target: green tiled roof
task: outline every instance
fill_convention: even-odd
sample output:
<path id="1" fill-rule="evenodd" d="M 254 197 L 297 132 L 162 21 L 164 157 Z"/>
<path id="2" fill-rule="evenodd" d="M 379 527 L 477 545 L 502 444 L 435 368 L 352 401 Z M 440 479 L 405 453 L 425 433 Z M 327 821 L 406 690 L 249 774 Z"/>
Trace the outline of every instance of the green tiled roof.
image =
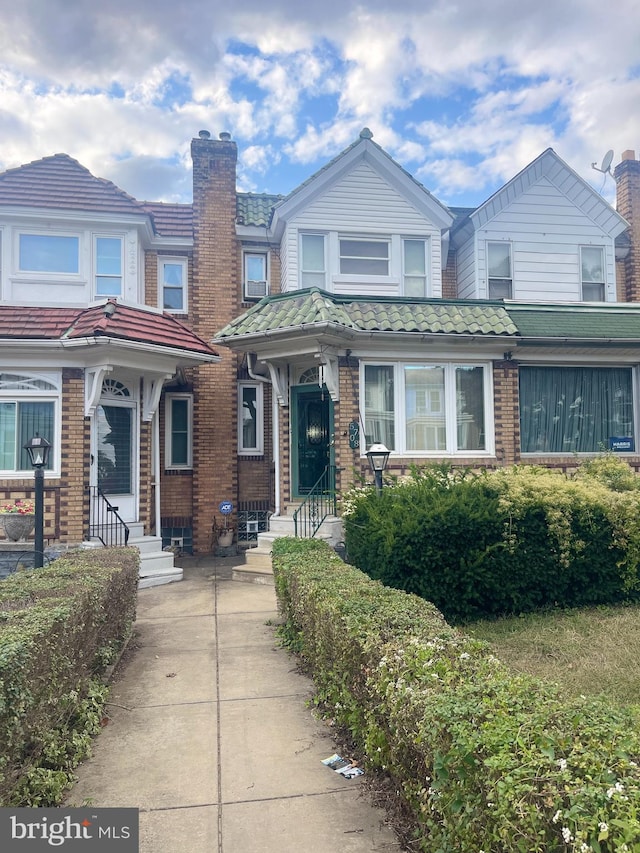
<path id="1" fill-rule="evenodd" d="M 514 305 L 506 303 L 505 308 L 523 339 L 547 339 L 600 341 L 605 340 L 640 340 L 640 305 L 563 305 Z"/>
<path id="2" fill-rule="evenodd" d="M 269 224 L 271 217 L 274 205 L 284 197 L 282 195 L 243 193 L 238 193 L 236 197 L 236 219 L 238 224 L 248 226 L 265 226 Z"/>
<path id="3" fill-rule="evenodd" d="M 401 332 L 430 334 L 512 336 L 517 334 L 518 330 L 501 303 L 484 301 L 456 301 L 404 298 L 400 299 L 336 296 L 314 288 L 266 298 L 222 329 L 215 338 L 220 341 L 236 340 L 241 337 L 316 325 L 328 325 L 337 330 L 341 328 L 362 332 Z"/>

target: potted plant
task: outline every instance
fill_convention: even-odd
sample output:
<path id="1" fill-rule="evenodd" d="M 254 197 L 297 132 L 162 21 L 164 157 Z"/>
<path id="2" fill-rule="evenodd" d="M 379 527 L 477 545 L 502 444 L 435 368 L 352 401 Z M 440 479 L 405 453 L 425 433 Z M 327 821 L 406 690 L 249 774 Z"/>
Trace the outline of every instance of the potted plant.
<path id="1" fill-rule="evenodd" d="M 15 542 L 23 540 L 33 529 L 35 525 L 35 509 L 33 501 L 26 499 L 20 498 L 12 502 L 8 502 L 0 505 L 0 522 L 4 529 L 7 538 Z"/>
<path id="2" fill-rule="evenodd" d="M 221 523 L 215 516 L 213 523 L 213 533 L 215 541 L 217 541 L 218 546 L 222 548 L 228 548 L 233 544 L 234 532 L 234 527 L 233 522 L 231 522 L 228 515 L 224 515 Z"/>

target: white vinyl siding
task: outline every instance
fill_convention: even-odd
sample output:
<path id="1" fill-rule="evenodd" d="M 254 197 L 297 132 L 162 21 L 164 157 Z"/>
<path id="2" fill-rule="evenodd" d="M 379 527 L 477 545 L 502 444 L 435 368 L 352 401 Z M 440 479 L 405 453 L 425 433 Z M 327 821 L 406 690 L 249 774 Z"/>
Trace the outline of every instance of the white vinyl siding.
<path id="1" fill-rule="evenodd" d="M 327 236 L 326 248 L 328 265 L 326 289 L 334 293 L 398 296 L 402 294 L 402 238 L 414 238 L 427 240 L 428 254 L 426 264 L 429 279 L 428 286 L 430 296 L 441 297 L 441 230 L 431 223 L 394 188 L 365 163 L 359 163 L 324 194 L 313 201 L 287 224 L 281 251 L 283 259 L 283 290 L 293 290 L 303 286 L 299 258 L 299 234 L 324 232 Z M 391 241 L 391 267 L 389 277 L 340 274 L 340 238 L 367 239 L 387 239 Z"/>
<path id="2" fill-rule="evenodd" d="M 615 265 L 613 240 L 546 178 L 542 178 L 508 206 L 498 212 L 477 231 L 475 237 L 477 265 L 476 274 L 477 287 L 475 297 L 488 298 L 488 276 L 486 250 L 487 243 L 509 239 L 512 244 L 512 273 L 513 279 L 512 298 L 524 301 L 582 301 L 580 246 L 601 246 L 605 254 L 605 301 L 615 301 Z M 462 271 L 461 296 L 470 297 L 470 272 L 467 265 Z M 473 240 L 469 240 L 459 249 L 458 260 L 468 258 Z"/>

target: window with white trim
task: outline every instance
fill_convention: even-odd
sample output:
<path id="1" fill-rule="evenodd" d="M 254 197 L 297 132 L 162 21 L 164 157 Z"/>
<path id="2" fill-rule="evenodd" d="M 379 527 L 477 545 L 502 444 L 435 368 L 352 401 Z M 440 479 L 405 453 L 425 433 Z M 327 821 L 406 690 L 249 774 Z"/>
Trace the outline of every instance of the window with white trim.
<path id="1" fill-rule="evenodd" d="M 264 422 L 263 383 L 240 382 L 238 386 L 238 453 L 246 455 L 261 455 L 264 451 Z"/>
<path id="2" fill-rule="evenodd" d="M 256 252 L 244 251 L 243 256 L 244 278 L 244 289 L 243 298 L 246 300 L 255 300 L 260 299 L 268 295 L 269 290 L 268 283 L 268 252 Z"/>
<path id="3" fill-rule="evenodd" d="M 23 272 L 54 273 L 66 275 L 79 275 L 79 256 L 80 244 L 79 237 L 74 235 L 29 233 L 19 233 L 18 238 L 18 271 Z"/>
<path id="4" fill-rule="evenodd" d="M 324 234 L 302 233 L 300 237 L 300 284 L 301 288 L 316 287 L 326 290 L 326 271 L 325 238 Z"/>
<path id="5" fill-rule="evenodd" d="M 366 448 L 373 443 L 382 443 L 397 454 L 416 455 L 486 454 L 491 451 L 487 428 L 492 416 L 490 364 L 462 364 L 445 362 L 425 364 L 401 363 L 379 364 L 364 364 L 363 369 L 365 443 Z"/>
<path id="6" fill-rule="evenodd" d="M 581 300 L 588 301 L 600 302 L 605 301 L 605 276 L 604 249 L 601 247 L 590 247 L 582 246 L 580 250 L 581 278 Z"/>
<path id="7" fill-rule="evenodd" d="M 158 256 L 158 277 L 162 308 L 167 311 L 175 313 L 187 313 L 187 258 Z"/>
<path id="8" fill-rule="evenodd" d="M 112 296 L 117 297 L 122 295 L 123 272 L 123 241 L 121 237 L 109 236 L 95 236 L 95 290 L 96 296 Z"/>
<path id="9" fill-rule="evenodd" d="M 509 241 L 487 242 L 487 273 L 488 283 L 487 294 L 489 299 L 513 299 L 512 249 Z"/>
<path id="10" fill-rule="evenodd" d="M 0 472 L 5 475 L 32 471 L 28 455 L 22 446 L 37 433 L 51 443 L 52 449 L 49 459 L 48 470 L 56 467 L 59 456 L 57 425 L 61 391 L 61 380 L 59 374 L 35 374 L 6 370 L 0 373 Z"/>
<path id="11" fill-rule="evenodd" d="M 192 422 L 193 398 L 191 394 L 182 393 L 166 394 L 165 401 L 165 469 L 192 469 Z"/>
<path id="12" fill-rule="evenodd" d="M 390 262 L 390 241 L 386 239 L 381 239 L 346 237 L 340 236 L 339 241 L 339 272 L 343 275 L 382 276 L 389 276 Z"/>
<path id="13" fill-rule="evenodd" d="M 411 239 L 407 238 L 403 241 L 403 295 L 410 297 L 427 297 L 427 259 L 426 248 L 427 244 L 424 239 Z"/>

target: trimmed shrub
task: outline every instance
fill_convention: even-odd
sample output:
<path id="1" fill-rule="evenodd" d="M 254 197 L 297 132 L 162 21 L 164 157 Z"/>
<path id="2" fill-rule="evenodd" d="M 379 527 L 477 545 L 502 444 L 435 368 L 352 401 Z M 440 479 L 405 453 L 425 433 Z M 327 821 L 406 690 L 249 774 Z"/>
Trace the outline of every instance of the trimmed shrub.
<path id="1" fill-rule="evenodd" d="M 414 470 L 409 480 L 383 490 L 379 496 L 370 487 L 349 493 L 342 503 L 348 559 L 373 578 L 430 600 L 454 623 L 557 606 L 577 606 L 610 603 L 639 598 L 638 570 L 640 562 L 640 490 L 627 488 L 628 478 L 613 469 L 612 462 L 572 480 L 560 473 L 532 466 L 519 466 L 487 473 L 447 472 L 441 467 Z M 614 491 L 608 486 L 613 482 L 626 487 Z"/>
<path id="2" fill-rule="evenodd" d="M 343 562 L 322 541 L 281 539 L 274 542 L 273 557 L 276 588 L 287 643 L 298 651 L 314 680 L 319 702 L 325 703 L 337 724 L 347 729 L 370 766 L 388 773 L 415 825 L 414 848 L 429 853 L 490 853 L 555 853 L 559 851 L 638 853 L 640 849 L 640 739 L 637 713 L 609 707 L 603 700 L 562 701 L 556 688 L 528 677 L 512 675 L 491 653 L 488 646 L 449 626 L 434 605 L 413 595 L 387 588 Z"/>
<path id="3" fill-rule="evenodd" d="M 107 690 L 100 680 L 107 666 L 113 662 L 130 635 L 135 616 L 138 576 L 139 554 L 134 548 L 73 551 L 46 567 L 13 575 L 0 583 L 0 793 L 0 806 L 56 806 L 73 777 L 72 770 L 89 752 L 91 737 L 99 728 Z"/>

